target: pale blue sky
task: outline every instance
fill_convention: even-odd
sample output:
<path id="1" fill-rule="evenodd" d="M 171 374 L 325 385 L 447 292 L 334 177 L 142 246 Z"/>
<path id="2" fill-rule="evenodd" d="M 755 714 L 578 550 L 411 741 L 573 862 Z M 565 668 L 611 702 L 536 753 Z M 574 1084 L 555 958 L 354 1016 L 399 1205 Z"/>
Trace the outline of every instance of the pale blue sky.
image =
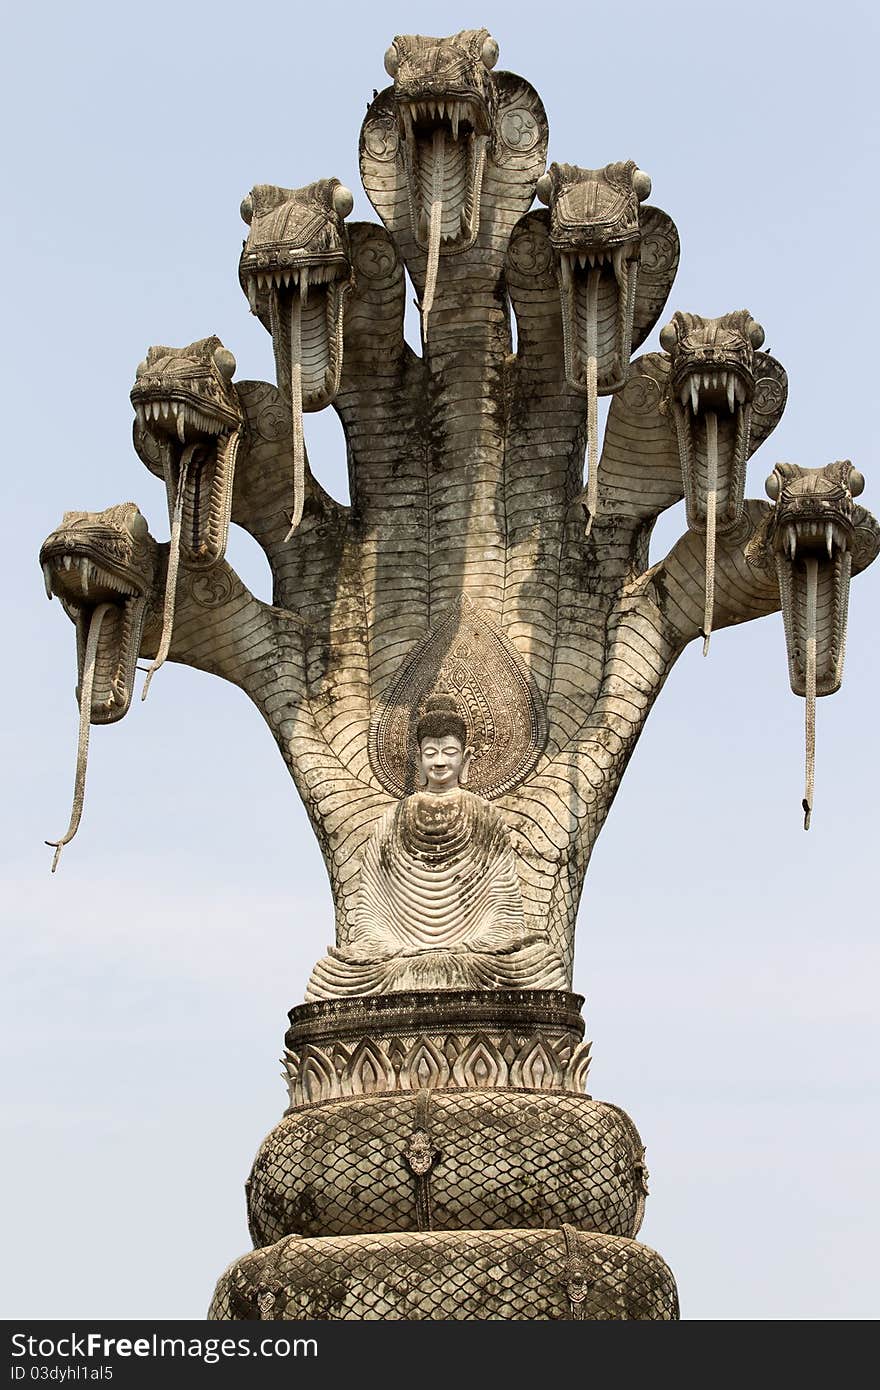
<path id="1" fill-rule="evenodd" d="M 335 174 L 356 191 L 355 217 L 376 220 L 357 182 L 357 130 L 373 88 L 386 85 L 381 56 L 394 33 L 490 26 L 507 67 L 536 84 L 551 120 L 550 157 L 590 165 L 633 156 L 654 177 L 653 199 L 677 220 L 684 251 L 670 306 L 711 314 L 748 306 L 791 377 L 787 415 L 749 468 L 753 497 L 777 458 L 812 466 L 848 456 L 867 474 L 866 505 L 880 510 L 874 354 L 878 19 L 869 3 L 708 5 L 689 0 L 607 6 L 383 3 L 337 9 L 295 3 L 106 5 L 85 1 L 9 12 L 2 82 L 6 160 L 2 222 L 9 325 L 3 333 L 6 704 L 5 932 L 3 1187 L 8 1199 L 2 1308 L 5 1317 L 202 1317 L 218 1273 L 248 1247 L 242 1186 L 257 1146 L 286 1103 L 277 1063 L 286 1018 L 333 929 L 324 869 L 292 785 L 260 718 L 237 689 L 173 666 L 119 726 L 94 731 L 84 824 L 53 879 L 44 842 L 67 824 L 76 732 L 74 632 L 43 592 L 36 551 L 63 511 L 137 499 L 157 536 L 168 536 L 163 491 L 131 451 L 129 390 L 135 367 L 150 343 L 183 344 L 215 331 L 238 358 L 238 376 L 273 378 L 271 343 L 238 289 L 239 199 L 257 181 L 294 185 Z M 642 1235 L 676 1271 L 686 1318 L 874 1318 L 878 1225 L 877 790 L 880 565 L 854 583 L 844 690 L 819 704 L 816 806 L 810 834 L 800 828 L 803 705 L 789 692 L 780 617 L 714 636 L 709 660 L 690 648 L 663 690 L 594 855 L 582 906 L 576 972 L 594 1045 L 591 1093 L 626 1107 L 646 1140 L 653 1187 Z M 333 412 L 306 420 L 314 471 L 343 496 L 344 450 Z M 267 597 L 267 566 L 247 538 L 235 537 L 229 555 L 258 593 Z M 684 525 L 679 514 L 662 522 L 658 554 Z"/>

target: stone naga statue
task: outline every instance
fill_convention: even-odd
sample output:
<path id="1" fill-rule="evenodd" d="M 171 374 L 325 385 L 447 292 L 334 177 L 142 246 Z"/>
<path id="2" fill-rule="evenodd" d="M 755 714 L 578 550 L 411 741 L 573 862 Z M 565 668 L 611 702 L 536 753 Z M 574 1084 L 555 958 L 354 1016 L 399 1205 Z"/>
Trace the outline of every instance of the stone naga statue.
<path id="1" fill-rule="evenodd" d="M 220 1276 L 209 1318 L 470 1318 L 675 1319 L 676 1282 L 659 1254 L 636 1242 L 648 1187 L 644 1146 L 629 1116 L 584 1094 L 590 1047 L 571 984 L 576 913 L 591 852 L 649 712 L 675 660 L 694 638 L 783 608 L 792 690 L 806 698 L 805 824 L 812 813 L 816 699 L 841 683 L 849 582 L 880 550 L 880 527 L 857 502 L 864 478 L 846 461 L 812 469 L 779 462 L 766 482 L 770 504 L 745 498 L 746 462 L 781 420 L 788 382 L 749 310 L 713 318 L 677 311 L 660 335 L 661 350 L 632 358 L 662 314 L 679 262 L 679 238 L 669 215 L 647 204 L 652 181 L 633 161 L 545 167 L 548 133 L 541 99 L 520 76 L 497 70 L 498 44 L 482 28 L 443 38 L 397 35 L 384 58 L 392 83 L 370 103 L 359 140 L 362 182 L 383 225 L 347 222 L 353 195 L 332 177 L 297 188 L 257 184 L 241 204 L 249 230 L 238 271 L 251 308 L 272 335 L 278 385 L 234 380 L 235 358 L 216 338 L 149 350 L 132 388 L 135 451 L 165 484 L 172 539 L 158 545 L 134 504 L 66 516 L 40 552 L 47 586 L 77 626 L 80 725 L 73 812 L 52 866 L 82 817 L 89 727 L 128 712 L 137 660 L 184 662 L 240 685 L 265 719 L 302 797 L 328 866 L 338 927 L 284 1038 L 290 1109 L 261 1145 L 246 1188 L 253 1249 Z M 333 405 L 347 440 L 351 505 L 333 500 L 308 468 L 303 416 Z M 230 521 L 262 546 L 274 576 L 271 605 L 251 596 L 224 558 Z M 688 528 L 662 561 L 648 564 L 656 518 L 685 498 Z M 402 336 L 408 275 L 421 310 L 422 355 Z M 602 447 L 596 402 L 612 396 Z"/>
<path id="2" fill-rule="evenodd" d="M 125 668 L 129 699 L 132 642 L 145 660 L 185 662 L 242 686 L 266 721 L 304 801 L 327 863 L 336 911 L 338 953 L 352 952 L 360 934 L 359 885 L 378 829 L 415 788 L 415 727 L 429 694 L 442 687 L 458 701 L 474 751 L 467 790 L 503 816 L 520 885 L 524 940 L 545 940 L 549 988 L 571 980 L 575 918 L 591 851 L 653 702 L 675 660 L 694 637 L 778 610 L 782 588 L 795 688 L 810 692 L 814 664 L 816 694 L 830 690 L 842 656 L 846 582 L 877 555 L 880 533 L 836 466 L 807 475 L 780 468 L 775 506 L 743 498 L 746 461 L 777 425 L 786 401 L 786 373 L 760 346 L 762 330 L 745 310 L 715 320 L 677 312 L 657 351 L 630 360 L 663 311 L 678 266 L 679 240 L 669 216 L 645 203 L 651 180 L 630 160 L 594 169 L 559 163 L 546 172 L 547 123 L 539 96 L 523 78 L 496 69 L 497 44 L 483 29 L 442 39 L 398 35 L 385 58 L 394 81 L 370 103 L 359 140 L 363 184 L 383 224 L 344 223 L 352 196 L 331 178 L 294 190 L 260 184 L 244 200 L 250 230 L 238 271 L 252 307 L 274 335 L 279 385 L 233 380 L 234 358 L 216 339 L 149 351 L 132 390 L 137 453 L 167 484 L 172 546 L 150 543 L 151 564 L 137 581 L 144 625 L 122 629 L 114 608 L 102 618 L 97 671 Z M 347 438 L 351 504 L 329 497 L 298 447 L 302 411 L 330 405 L 338 412 Z M 107 522 L 83 516 L 45 544 L 49 590 L 62 596 L 83 637 L 105 591 L 79 586 L 74 559 Z M 250 595 L 222 556 L 230 517 L 264 548 L 274 577 L 271 606 Z M 686 496 L 689 528 L 661 562 L 648 566 L 649 539 L 657 516 Z M 808 476 L 811 536 L 831 527 L 833 556 L 814 567 L 794 497 Z M 402 336 L 408 272 L 430 331 L 418 356 Z M 600 450 L 591 384 L 613 397 Z M 333 993 L 330 977 L 317 972 L 313 992 Z M 588 447 L 596 458 L 585 489 L 583 462 Z M 511 351 L 510 312 L 517 318 L 517 353 Z M 530 212 L 537 190 L 548 206 Z"/>

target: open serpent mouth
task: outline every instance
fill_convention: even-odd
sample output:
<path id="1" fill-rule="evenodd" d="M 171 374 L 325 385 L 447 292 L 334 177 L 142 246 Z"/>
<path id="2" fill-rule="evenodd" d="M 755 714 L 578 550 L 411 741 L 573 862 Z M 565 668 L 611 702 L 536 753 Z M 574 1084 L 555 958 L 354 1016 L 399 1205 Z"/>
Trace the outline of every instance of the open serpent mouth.
<path id="1" fill-rule="evenodd" d="M 794 693 L 805 697 L 806 768 L 803 804 L 805 828 L 809 828 L 813 800 L 815 759 L 815 698 L 836 692 L 842 679 L 849 590 L 852 563 L 851 546 L 854 531 L 852 499 L 864 489 L 864 477 L 847 461 L 839 461 L 824 468 L 804 469 L 792 464 L 778 464 L 766 482 L 767 495 L 775 502 L 771 534 L 784 621 L 791 687 Z"/>
<path id="2" fill-rule="evenodd" d="M 430 252 L 433 230 L 438 249 L 444 252 L 463 250 L 472 246 L 479 229 L 479 214 L 486 150 L 489 136 L 487 111 L 484 104 L 464 98 L 448 100 L 402 101 L 398 103 L 398 120 L 407 153 L 412 230 L 420 249 Z"/>
<path id="3" fill-rule="evenodd" d="M 160 446 L 170 507 L 174 508 L 179 493 L 181 514 L 180 547 L 186 564 L 206 568 L 218 562 L 225 552 L 231 509 L 235 461 L 240 440 L 242 418 L 217 399 L 206 374 L 202 390 L 198 380 L 176 383 L 169 377 L 150 372 L 149 359 L 141 364 L 131 398 L 140 425 L 151 433 Z M 221 346 L 217 352 L 229 383 L 236 367 L 233 355 Z M 186 482 L 180 486 L 185 471 Z"/>
<path id="4" fill-rule="evenodd" d="M 714 507 L 716 525 L 720 528 L 734 523 L 738 516 L 739 487 L 747 461 L 754 382 L 752 373 L 723 360 L 709 360 L 672 373 L 673 407 L 683 471 L 692 480 L 689 524 L 701 530 L 706 527 L 710 507 Z"/>
<path id="5" fill-rule="evenodd" d="M 632 335 L 639 253 L 638 241 L 612 248 L 560 253 L 559 262 L 560 284 L 564 306 L 563 323 L 567 379 L 586 393 L 589 389 L 589 362 L 594 358 L 597 389 L 607 393 L 623 384 Z"/>
<path id="6" fill-rule="evenodd" d="M 651 189 L 651 177 L 630 160 L 591 170 L 568 164 L 553 163 L 537 182 L 536 196 L 550 208 L 550 240 L 556 256 L 560 294 L 566 381 L 587 396 L 587 528 L 589 532 L 596 510 L 598 478 L 597 396 L 620 389 L 627 379 L 632 343 L 641 243 L 639 208 Z"/>
<path id="7" fill-rule="evenodd" d="M 408 192 L 413 235 L 428 259 L 421 310 L 424 335 L 427 339 L 428 322 L 435 294 L 440 254 L 470 249 L 478 235 L 482 186 L 489 138 L 485 108 L 467 100 L 429 101 L 399 103 L 397 116 L 404 136 L 408 171 Z"/>
<path id="8" fill-rule="evenodd" d="M 498 46 L 485 31 L 468 31 L 443 41 L 416 36 L 398 36 L 384 55 L 386 71 L 395 79 L 394 96 L 407 173 L 407 190 L 413 236 L 421 250 L 427 252 L 427 265 L 421 307 L 423 334 L 427 340 L 428 321 L 435 294 L 440 256 L 472 248 L 479 231 L 481 198 L 492 125 L 492 99 L 495 91 L 487 74 L 498 60 Z"/>
<path id="9" fill-rule="evenodd" d="M 566 373 L 569 383 L 584 391 L 589 391 L 591 369 L 595 374 L 597 389 L 604 394 L 624 385 L 631 349 L 641 242 L 639 209 L 651 190 L 651 178 L 631 160 L 592 170 L 555 162 L 539 180 L 535 191 L 539 200 L 550 207 L 550 236 L 557 258 L 561 294 Z"/>
<path id="10" fill-rule="evenodd" d="M 671 355 L 670 398 L 676 428 L 689 528 L 706 536 L 705 592 L 703 630 L 705 655 L 708 649 L 714 611 L 714 568 L 716 535 L 734 526 L 741 516 L 750 439 L 752 403 L 755 391 L 754 354 L 764 341 L 764 330 L 745 310 L 715 320 L 678 312 L 660 334 L 660 344 Z"/>
<path id="11" fill-rule="evenodd" d="M 344 296 L 350 286 L 351 270 L 347 257 L 341 255 L 321 261 L 313 260 L 290 264 L 271 264 L 265 256 L 263 269 L 243 261 L 242 276 L 252 312 L 268 317 L 273 342 L 277 381 L 282 395 L 302 412 L 318 410 L 329 404 L 339 389 L 343 356 L 342 345 Z"/>
<path id="12" fill-rule="evenodd" d="M 297 190 L 257 184 L 241 203 L 241 216 L 251 229 L 240 259 L 239 277 L 252 311 L 271 332 L 279 391 L 291 409 L 293 449 L 294 495 L 288 540 L 301 522 L 304 498 L 305 453 L 302 413 L 320 410 L 331 402 L 339 390 L 343 360 L 344 303 L 352 284 L 352 270 L 342 224 L 353 208 L 353 194 L 336 179 L 327 179 Z"/>
<path id="13" fill-rule="evenodd" d="M 177 577 L 181 558 L 188 567 L 206 569 L 218 563 L 225 554 L 231 513 L 235 467 L 244 419 L 232 383 L 236 365 L 234 356 L 215 338 L 209 338 L 181 350 L 153 347 L 138 368 L 131 398 L 140 427 L 151 435 L 158 447 L 167 492 L 171 531 L 162 638 L 142 693 L 144 699 L 153 675 L 166 660 L 172 636 Z"/>
<path id="14" fill-rule="evenodd" d="M 110 724 L 122 718 L 130 708 L 136 666 L 155 567 L 155 549 L 144 518 L 134 504 L 124 504 L 100 514 L 66 513 L 60 528 L 48 537 L 39 554 L 48 597 L 57 596 L 76 626 L 77 641 L 79 733 L 73 809 L 67 831 L 59 841 L 48 842 L 56 848 L 52 869 L 54 873 L 63 846 L 73 838 L 79 826 L 83 805 L 90 724 Z"/>

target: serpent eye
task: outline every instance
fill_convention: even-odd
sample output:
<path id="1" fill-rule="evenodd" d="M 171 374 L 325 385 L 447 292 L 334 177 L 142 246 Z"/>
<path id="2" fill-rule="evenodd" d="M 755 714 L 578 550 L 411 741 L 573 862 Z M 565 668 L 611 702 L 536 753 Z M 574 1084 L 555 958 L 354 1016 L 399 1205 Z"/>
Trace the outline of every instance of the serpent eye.
<path id="1" fill-rule="evenodd" d="M 536 195 L 540 202 L 549 206 L 552 188 L 552 182 L 549 172 L 545 172 L 539 179 L 536 186 Z"/>
<path id="2" fill-rule="evenodd" d="M 136 379 L 142 378 L 147 372 L 149 368 L 148 360 L 145 358 L 138 365 L 135 373 Z"/>
<path id="3" fill-rule="evenodd" d="M 134 540 L 139 541 L 146 539 L 148 532 L 148 524 L 142 513 L 138 510 L 130 520 L 126 523 L 128 531 Z"/>
<path id="4" fill-rule="evenodd" d="M 231 351 L 221 346 L 214 351 L 213 360 L 217 368 L 221 375 L 227 382 L 231 382 L 236 369 L 236 360 Z"/>
<path id="5" fill-rule="evenodd" d="M 633 175 L 633 189 L 640 202 L 644 201 L 651 193 L 652 185 L 651 177 L 644 171 L 640 169 L 636 169 Z"/>
<path id="6" fill-rule="evenodd" d="M 253 215 L 253 201 L 252 194 L 248 193 L 243 199 L 240 205 L 240 214 L 244 222 L 249 225 L 251 224 Z"/>
<path id="7" fill-rule="evenodd" d="M 489 36 L 484 42 L 481 52 L 481 58 L 484 65 L 488 70 L 492 70 L 498 61 L 499 53 L 499 48 L 497 42 Z"/>
<path id="8" fill-rule="evenodd" d="M 767 478 L 765 482 L 765 491 L 768 497 L 775 502 L 778 500 L 780 489 L 780 479 L 775 469 Z"/>
<path id="9" fill-rule="evenodd" d="M 352 210 L 354 203 L 354 198 L 352 192 L 345 186 L 340 183 L 334 189 L 332 197 L 332 201 L 334 210 L 339 217 L 344 219 L 349 215 Z"/>
<path id="10" fill-rule="evenodd" d="M 864 491 L 865 483 L 865 479 L 863 474 L 858 470 L 852 467 L 849 478 L 849 489 L 852 497 L 857 497 Z"/>
<path id="11" fill-rule="evenodd" d="M 386 51 L 384 57 L 384 65 L 386 73 L 394 79 L 399 69 L 399 55 L 395 44 L 393 42 Z"/>
<path id="12" fill-rule="evenodd" d="M 667 353 L 671 353 L 678 340 L 678 335 L 676 326 L 674 322 L 670 322 L 661 330 L 660 337 L 660 342 L 661 346 Z"/>
<path id="13" fill-rule="evenodd" d="M 762 346 L 765 340 L 765 333 L 763 328 L 760 323 L 752 319 L 749 324 L 748 331 L 748 335 L 753 349 L 757 350 Z"/>

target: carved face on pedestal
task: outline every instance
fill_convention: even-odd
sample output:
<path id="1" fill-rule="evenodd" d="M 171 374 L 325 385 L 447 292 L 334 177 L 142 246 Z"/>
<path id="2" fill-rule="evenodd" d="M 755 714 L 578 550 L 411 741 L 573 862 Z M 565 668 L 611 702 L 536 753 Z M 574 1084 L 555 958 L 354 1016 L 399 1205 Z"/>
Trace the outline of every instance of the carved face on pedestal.
<path id="1" fill-rule="evenodd" d="M 419 785 L 436 794 L 448 793 L 466 784 L 469 766 L 473 750 L 464 747 L 456 735 L 448 733 L 437 736 L 424 737 L 419 746 Z"/>

